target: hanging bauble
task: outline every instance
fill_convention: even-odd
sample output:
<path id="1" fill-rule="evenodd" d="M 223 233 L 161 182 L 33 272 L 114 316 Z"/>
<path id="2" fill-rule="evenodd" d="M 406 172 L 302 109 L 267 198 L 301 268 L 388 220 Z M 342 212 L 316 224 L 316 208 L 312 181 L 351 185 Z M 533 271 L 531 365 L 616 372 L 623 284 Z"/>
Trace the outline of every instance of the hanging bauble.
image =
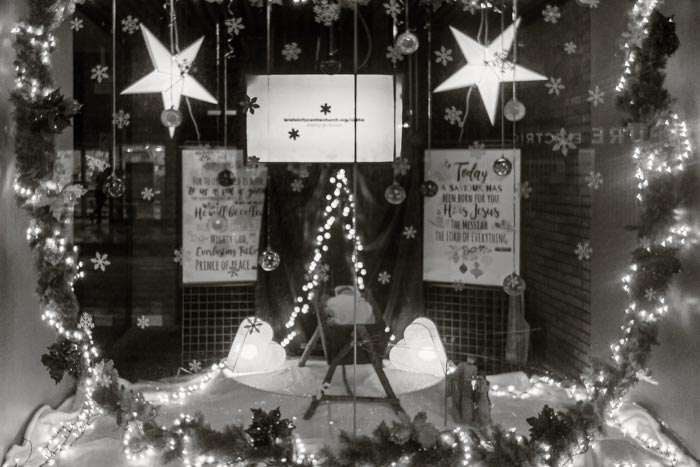
<path id="1" fill-rule="evenodd" d="M 503 290 L 509 295 L 513 296 L 517 296 L 522 295 L 526 288 L 526 284 L 523 278 L 516 273 L 514 272 L 506 277 L 503 282 Z"/>
<path id="2" fill-rule="evenodd" d="M 225 216 L 217 215 L 210 218 L 207 225 L 209 229 L 213 232 L 217 234 L 221 234 L 226 232 L 228 228 L 228 222 Z"/>
<path id="3" fill-rule="evenodd" d="M 517 122 L 521 120 L 525 117 L 526 113 L 526 109 L 524 104 L 516 99 L 510 99 L 506 104 L 504 108 L 504 115 L 506 119 L 512 122 Z"/>
<path id="4" fill-rule="evenodd" d="M 395 41 L 395 45 L 397 50 L 401 53 L 405 55 L 409 55 L 417 51 L 419 47 L 419 41 L 416 35 L 409 31 L 405 31 L 398 36 Z"/>
<path id="5" fill-rule="evenodd" d="M 182 113 L 178 110 L 173 107 L 163 110 L 161 114 L 161 121 L 164 126 L 168 128 L 176 128 L 181 124 L 183 120 Z"/>
<path id="6" fill-rule="evenodd" d="M 112 173 L 106 180 L 103 186 L 102 190 L 105 195 L 111 198 L 115 199 L 121 197 L 125 192 L 126 188 L 124 183 L 121 179 L 117 177 Z"/>
<path id="7" fill-rule="evenodd" d="M 280 264 L 280 255 L 268 246 L 259 257 L 259 264 L 263 270 L 269 272 L 274 270 L 278 268 Z"/>
<path id="8" fill-rule="evenodd" d="M 321 60 L 320 67 L 321 72 L 327 74 L 332 75 L 340 73 L 342 67 L 340 61 L 335 59 L 332 56 L 325 60 Z"/>
<path id="9" fill-rule="evenodd" d="M 235 180 L 232 172 L 227 169 L 223 169 L 225 170 L 220 171 L 217 176 L 217 180 L 220 185 L 224 187 L 229 187 L 233 185 Z"/>
<path id="10" fill-rule="evenodd" d="M 395 182 L 385 190 L 385 198 L 390 204 L 397 205 L 401 204 L 405 200 L 406 196 L 406 192 L 402 186 Z"/>
<path id="11" fill-rule="evenodd" d="M 495 173 L 500 176 L 505 176 L 509 175 L 512 169 L 512 164 L 510 160 L 501 155 L 493 164 L 493 168 Z"/>
<path id="12" fill-rule="evenodd" d="M 420 186 L 419 190 L 422 195 L 426 197 L 432 197 L 436 195 L 438 191 L 438 187 L 437 183 L 432 180 L 425 180 Z"/>

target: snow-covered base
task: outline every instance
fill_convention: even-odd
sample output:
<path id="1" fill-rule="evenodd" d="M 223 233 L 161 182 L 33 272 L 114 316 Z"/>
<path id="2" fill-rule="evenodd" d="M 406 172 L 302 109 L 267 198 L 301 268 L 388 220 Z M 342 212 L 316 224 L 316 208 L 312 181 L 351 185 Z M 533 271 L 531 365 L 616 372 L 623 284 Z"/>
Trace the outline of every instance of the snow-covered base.
<path id="1" fill-rule="evenodd" d="M 181 401 L 161 406 L 159 420 L 168 425 L 182 413 L 202 412 L 214 428 L 233 423 L 248 425 L 250 421 L 250 408 L 261 407 L 268 410 L 280 406 L 283 417 L 293 418 L 297 428 L 295 432 L 311 451 L 325 444 L 335 446 L 339 430 L 352 431 L 354 414 L 358 434 L 370 434 L 380 421 L 395 419 L 393 411 L 382 404 L 358 404 L 355 412 L 351 404 L 321 405 L 311 420 L 305 421 L 302 417 L 311 400 L 303 390 L 292 390 L 291 384 L 308 389 L 308 393 L 315 393 L 323 373 L 317 364 L 302 372 L 290 365 L 275 374 L 238 376 L 231 378 L 222 375 L 201 392 Z M 527 435 L 528 429 L 526 418 L 537 414 L 545 403 L 557 409 L 573 401 L 564 389 L 541 382 L 532 385 L 522 372 L 488 377 L 492 385 L 498 387 L 491 394 L 493 421 L 507 428 L 514 427 L 520 434 Z M 129 463 L 122 453 L 120 434 L 113 417 L 104 416 L 95 421 L 95 427 L 58 458 L 58 465 L 75 467 L 146 466 L 162 466 L 157 456 Z M 594 449 L 574 459 L 574 467 L 629 465 L 671 466 L 669 460 L 642 446 L 615 427 L 610 427 Z M 403 408 L 412 416 L 420 411 L 427 411 L 429 419 L 441 429 L 455 428 L 451 414 L 445 418 L 445 381 L 435 381 L 416 374 L 399 375 L 395 369 L 387 373 L 397 387 Z M 52 427 L 63 421 L 70 421 L 76 414 L 70 410 L 75 402 L 71 397 L 57 411 L 46 407 L 39 410 L 27 429 L 24 444 L 11 448 L 6 458 L 7 466 L 37 467 L 44 463 L 36 448 L 48 442 Z M 627 432 L 634 433 L 659 447 L 674 449 L 673 443 L 660 430 L 659 424 L 644 410 L 635 404 L 624 403 L 617 418 Z M 141 392 L 149 399 L 158 400 L 159 394 L 172 391 L 196 378 L 196 376 L 166 382 L 135 384 L 130 387 Z M 369 383 L 365 390 L 374 391 L 369 373 L 358 369 L 359 380 Z M 698 465 L 678 452 L 678 466 L 694 466 Z M 352 386 L 352 372 L 348 371 L 348 378 Z M 334 380 L 334 386 L 342 384 L 342 380 Z M 306 376 L 308 381 L 301 381 L 300 376 Z M 522 392 L 528 392 L 524 399 L 520 396 Z M 167 465 L 177 466 L 182 464 L 175 462 Z M 278 385 L 272 385 L 277 375 Z"/>

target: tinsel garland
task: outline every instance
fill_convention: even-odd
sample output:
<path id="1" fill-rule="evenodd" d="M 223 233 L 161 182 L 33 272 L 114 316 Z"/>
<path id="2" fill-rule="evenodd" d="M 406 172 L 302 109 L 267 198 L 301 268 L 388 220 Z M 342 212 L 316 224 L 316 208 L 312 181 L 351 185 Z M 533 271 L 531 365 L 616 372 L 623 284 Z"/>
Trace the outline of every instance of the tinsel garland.
<path id="1" fill-rule="evenodd" d="M 458 465 L 505 466 L 556 466 L 589 448 L 591 440 L 604 429 L 606 418 L 643 372 L 658 331 L 658 320 L 667 308 L 663 298 L 672 277 L 679 270 L 678 249 L 686 233 L 676 225 L 673 213 L 679 202 L 675 189 L 683 160 L 689 153 L 684 127 L 670 111 L 671 97 L 663 86 L 665 62 L 678 46 L 674 23 L 656 11 L 642 18 L 645 6 L 652 10 L 657 0 L 638 0 L 630 22 L 630 36 L 643 39 L 628 42 L 630 70 L 619 90 L 618 106 L 629 114 L 629 122 L 646 130 L 647 138 L 636 146 L 634 157 L 638 165 L 640 212 L 639 227 L 640 246 L 633 253 L 633 267 L 623 283 L 632 300 L 627 310 L 623 337 L 613 345 L 612 363 L 596 362 L 584 380 L 589 398 L 559 412 L 545 406 L 538 415 L 527 420 L 531 427 L 528 438 L 498 427 L 440 432 L 422 414 L 391 424 L 381 423 L 371 436 L 355 437 L 343 432 L 337 452 L 326 447 L 312 463 L 332 467 L 359 465 L 454 466 Z M 80 106 L 64 98 L 53 83 L 49 57 L 56 44 L 52 33 L 75 4 L 75 0 L 31 0 L 28 18 L 14 28 L 17 78 L 11 101 L 15 104 L 17 171 L 15 187 L 18 203 L 32 216 L 27 236 L 34 253 L 39 277 L 37 290 L 44 317 L 60 336 L 43 360 L 55 380 L 60 380 L 66 372 L 82 381 L 86 402 L 77 421 L 60 427 L 58 443 L 53 439 L 44 455 L 49 465 L 58 452 L 82 434 L 91 418 L 102 412 L 112 414 L 124 433 L 125 451 L 130 458 L 154 450 L 162 451 L 165 461 L 180 458 L 196 465 L 255 465 L 261 460 L 267 465 L 311 465 L 311 457 L 293 451 L 293 425 L 276 410 L 268 412 L 253 408 L 253 423 L 246 429 L 231 424 L 218 431 L 211 428 L 199 414 L 181 417 L 170 429 L 156 423 L 158 410 L 142 396 L 120 385 L 117 374 L 109 362 L 96 363 L 90 330 L 78 324 L 79 307 L 72 285 L 81 276 L 76 252 L 67 242 L 63 231 L 71 221 L 71 205 L 83 191 L 57 185 L 52 176 L 56 157 L 55 138 L 68 124 Z M 442 2 L 434 0 L 425 3 L 439 8 Z"/>

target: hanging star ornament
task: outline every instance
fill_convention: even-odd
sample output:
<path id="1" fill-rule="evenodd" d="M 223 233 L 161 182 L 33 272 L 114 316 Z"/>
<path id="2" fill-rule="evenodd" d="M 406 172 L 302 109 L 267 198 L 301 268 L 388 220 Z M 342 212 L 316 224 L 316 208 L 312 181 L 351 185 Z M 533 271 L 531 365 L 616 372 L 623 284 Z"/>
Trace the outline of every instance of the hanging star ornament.
<path id="1" fill-rule="evenodd" d="M 185 96 L 217 105 L 217 100 L 200 84 L 188 74 L 205 37 L 200 38 L 194 43 L 174 56 L 142 23 L 140 26 L 154 69 L 153 71 L 121 92 L 121 94 L 136 94 L 161 93 L 165 109 L 179 109 L 181 97 Z M 174 136 L 175 127 L 169 127 L 170 137 Z"/>
<path id="2" fill-rule="evenodd" d="M 477 87 L 492 125 L 495 123 L 501 83 L 506 82 L 535 81 L 546 81 L 547 77 L 506 60 L 514 39 L 514 34 L 520 20 L 518 19 L 487 46 L 482 45 L 453 27 L 450 28 L 461 51 L 467 61 L 465 65 L 436 88 L 434 92 L 443 92 L 473 86 Z"/>

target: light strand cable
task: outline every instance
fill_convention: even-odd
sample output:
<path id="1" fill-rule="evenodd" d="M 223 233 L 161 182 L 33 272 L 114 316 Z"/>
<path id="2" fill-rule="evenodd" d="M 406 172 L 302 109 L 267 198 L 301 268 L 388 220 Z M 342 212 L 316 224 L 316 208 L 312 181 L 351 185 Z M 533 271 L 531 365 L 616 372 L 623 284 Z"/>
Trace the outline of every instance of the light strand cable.
<path id="1" fill-rule="evenodd" d="M 516 254 L 520 254 L 518 246 L 516 243 L 518 237 L 516 231 L 516 227 L 518 224 L 519 214 L 516 201 L 519 196 L 516 189 L 517 171 L 518 164 L 516 164 L 516 147 L 517 123 L 515 117 L 512 122 L 512 141 L 513 177 L 513 228 L 512 237 L 514 253 L 512 257 L 513 259 L 513 272 L 516 272 Z M 513 80 L 512 84 L 513 94 L 513 103 L 517 102 L 516 93 L 517 82 L 516 79 L 516 70 L 518 59 L 518 4 L 517 0 L 513 0 L 513 7 L 512 18 L 514 31 L 513 40 Z"/>
<path id="2" fill-rule="evenodd" d="M 432 175 L 432 168 L 430 164 L 432 152 L 432 58 L 430 54 L 432 50 L 432 8 L 429 8 L 428 16 L 427 31 L 427 102 L 427 157 L 427 174 L 426 179 L 430 179 Z"/>
<path id="3" fill-rule="evenodd" d="M 111 157 L 112 175 L 116 177 L 116 166 L 115 166 L 117 146 L 116 139 L 116 115 L 117 111 L 116 106 L 116 17 L 117 7 L 116 0 L 112 0 L 112 116 L 113 114 L 112 123 L 112 152 Z"/>
<path id="4" fill-rule="evenodd" d="M 358 165 L 357 162 L 357 137 L 358 77 L 358 1 L 353 1 L 353 92 L 354 106 L 353 130 L 354 134 L 353 141 L 353 189 L 352 187 L 353 199 L 351 200 L 352 218 L 352 225 L 356 233 L 352 240 L 352 244 L 354 261 L 353 281 L 354 289 L 353 312 L 353 388 L 352 394 L 353 402 L 353 436 L 357 436 L 357 331 L 357 319 L 358 297 L 359 290 L 357 276 L 357 263 L 359 259 L 357 220 L 356 212 L 357 204 Z M 396 133 L 394 127 L 394 159 L 395 157 Z M 394 123 L 396 117 L 394 112 Z M 394 101 L 395 99 L 395 89 L 394 91 Z"/>

